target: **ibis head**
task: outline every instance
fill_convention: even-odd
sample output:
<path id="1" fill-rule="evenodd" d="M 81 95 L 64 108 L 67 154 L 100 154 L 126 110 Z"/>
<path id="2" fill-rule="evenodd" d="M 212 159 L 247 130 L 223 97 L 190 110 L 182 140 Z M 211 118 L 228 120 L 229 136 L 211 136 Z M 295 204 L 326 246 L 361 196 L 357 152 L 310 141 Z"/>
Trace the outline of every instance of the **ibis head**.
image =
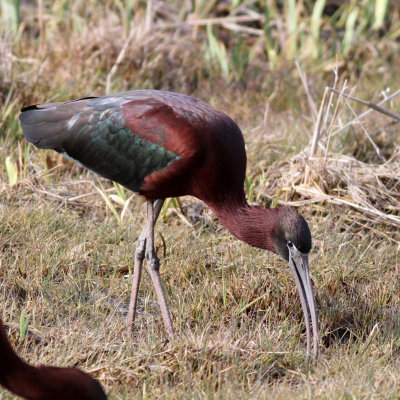
<path id="1" fill-rule="evenodd" d="M 318 355 L 318 334 L 317 315 L 314 297 L 309 272 L 308 255 L 312 246 L 312 241 L 309 227 L 304 217 L 291 208 L 287 207 L 278 208 L 278 224 L 273 236 L 273 240 L 276 252 L 288 263 L 294 277 L 299 294 L 306 324 L 307 340 L 307 352 L 309 357 L 311 353 L 311 321 L 313 334 L 313 359 L 315 360 Z"/>

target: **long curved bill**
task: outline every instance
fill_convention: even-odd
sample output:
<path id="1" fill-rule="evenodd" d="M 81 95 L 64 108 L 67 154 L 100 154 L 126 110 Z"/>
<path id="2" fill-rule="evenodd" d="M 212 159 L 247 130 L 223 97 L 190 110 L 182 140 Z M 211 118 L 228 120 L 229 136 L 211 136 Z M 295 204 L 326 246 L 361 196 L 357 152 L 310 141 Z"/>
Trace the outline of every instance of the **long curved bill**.
<path id="1" fill-rule="evenodd" d="M 299 294 L 304 315 L 306 327 L 307 343 L 307 356 L 306 361 L 308 364 L 311 354 L 314 361 L 318 358 L 318 320 L 311 282 L 309 274 L 308 259 L 308 254 L 303 254 L 293 245 L 289 250 L 289 265 L 293 273 Z M 312 340 L 311 329 L 312 324 L 313 342 L 313 352 L 311 353 L 311 344 Z"/>

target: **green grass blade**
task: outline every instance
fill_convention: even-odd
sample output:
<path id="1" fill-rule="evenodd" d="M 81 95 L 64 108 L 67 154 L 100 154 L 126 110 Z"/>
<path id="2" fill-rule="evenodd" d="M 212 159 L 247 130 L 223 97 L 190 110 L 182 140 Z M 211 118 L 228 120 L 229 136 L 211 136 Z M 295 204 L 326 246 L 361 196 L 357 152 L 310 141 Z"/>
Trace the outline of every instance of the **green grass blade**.
<path id="1" fill-rule="evenodd" d="M 20 22 L 20 0 L 0 0 L 1 18 L 4 22 L 4 26 L 9 33 L 15 34 L 18 30 Z"/>
<path id="2" fill-rule="evenodd" d="M 5 161 L 6 170 L 8 178 L 8 183 L 10 186 L 14 186 L 17 182 L 18 178 L 18 172 L 17 168 L 15 164 L 12 160 L 11 157 L 7 157 Z"/>
<path id="3" fill-rule="evenodd" d="M 28 329 L 29 321 L 29 316 L 26 316 L 24 310 L 22 310 L 20 316 L 19 332 L 19 336 L 20 340 L 23 340 L 25 337 Z"/>
<path id="4" fill-rule="evenodd" d="M 217 65 L 221 71 L 223 76 L 228 83 L 229 80 L 229 72 L 230 72 L 227 52 L 224 44 L 217 39 L 213 32 L 211 24 L 207 25 L 207 33 L 209 52 L 210 60 L 211 64 Z"/>
<path id="5" fill-rule="evenodd" d="M 318 57 L 319 53 L 320 41 L 320 29 L 322 22 L 322 14 L 325 6 L 326 0 L 317 0 L 314 6 L 311 18 L 311 25 L 310 29 L 312 40 L 312 46 L 311 53 L 314 58 Z"/>
<path id="6" fill-rule="evenodd" d="M 342 50 L 344 54 L 348 53 L 351 47 L 352 43 L 354 39 L 355 31 L 355 26 L 359 12 L 359 10 L 356 6 L 349 14 L 345 24 L 345 33 L 342 44 Z"/>
<path id="7" fill-rule="evenodd" d="M 296 0 L 287 0 L 287 8 L 286 13 L 287 23 L 288 35 L 289 35 L 287 43 L 287 50 L 289 57 L 293 57 L 296 53 L 297 49 L 297 33 L 298 23 L 297 19 Z"/>
<path id="8" fill-rule="evenodd" d="M 374 20 L 373 29 L 376 29 L 375 30 L 379 29 L 383 26 L 388 8 L 389 2 L 388 0 L 375 0 L 375 5 Z"/>
<path id="9" fill-rule="evenodd" d="M 126 195 L 125 188 L 121 185 L 115 182 L 113 182 L 113 184 L 116 190 L 118 196 L 124 201 L 126 201 L 127 197 Z"/>

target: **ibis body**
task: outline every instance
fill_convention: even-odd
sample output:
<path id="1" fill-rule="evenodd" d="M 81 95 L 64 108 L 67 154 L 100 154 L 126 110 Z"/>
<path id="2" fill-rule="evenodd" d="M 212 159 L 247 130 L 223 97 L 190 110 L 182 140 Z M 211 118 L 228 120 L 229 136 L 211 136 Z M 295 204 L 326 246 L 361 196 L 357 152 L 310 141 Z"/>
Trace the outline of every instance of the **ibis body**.
<path id="1" fill-rule="evenodd" d="M 143 260 L 147 261 L 146 266 L 158 298 L 167 331 L 173 336 L 172 322 L 159 274 L 159 261 L 154 249 L 154 226 L 165 198 L 192 195 L 204 201 L 214 212 L 222 224 L 237 238 L 253 246 L 279 254 L 291 266 L 298 289 L 304 314 L 307 331 L 307 352 L 311 353 L 311 325 L 314 338 L 314 358 L 317 358 L 317 317 L 308 268 L 308 254 L 311 249 L 311 234 L 306 220 L 292 208 L 284 207 L 269 209 L 252 207 L 247 203 L 244 191 L 244 184 L 246 168 L 246 155 L 243 135 L 236 123 L 227 115 L 204 102 L 195 98 L 170 92 L 151 90 L 138 90 L 95 98 L 88 98 L 62 103 L 53 103 L 31 106 L 23 109 L 20 118 L 24 134 L 27 140 L 40 148 L 53 149 L 89 169 L 120 184 L 144 197 L 147 201 L 147 221 L 137 245 L 128 323 L 132 328 L 136 313 L 136 305 Z"/>
<path id="2" fill-rule="evenodd" d="M 3 324 L 0 319 L 0 385 L 12 392 L 14 394 L 28 400 L 106 400 L 107 397 L 98 381 L 94 379 L 79 369 L 75 368 L 64 368 L 45 366 L 36 367 L 28 364 L 21 359 L 12 348 L 7 338 Z"/>

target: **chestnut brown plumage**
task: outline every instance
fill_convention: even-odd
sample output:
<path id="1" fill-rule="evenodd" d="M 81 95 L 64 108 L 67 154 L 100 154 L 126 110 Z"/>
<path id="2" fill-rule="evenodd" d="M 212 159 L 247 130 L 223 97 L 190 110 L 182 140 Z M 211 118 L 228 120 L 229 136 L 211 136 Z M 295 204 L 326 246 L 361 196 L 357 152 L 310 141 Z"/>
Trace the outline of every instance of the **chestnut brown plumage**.
<path id="1" fill-rule="evenodd" d="M 237 238 L 253 246 L 275 252 L 290 264 L 297 285 L 305 318 L 307 337 L 307 357 L 311 352 L 311 324 L 313 331 L 314 341 L 313 358 L 317 359 L 318 349 L 317 315 L 308 268 L 308 254 L 311 248 L 311 236 L 307 221 L 293 209 L 286 207 L 267 209 L 251 207 L 246 200 L 244 190 L 246 155 L 243 136 L 235 122 L 226 114 L 195 98 L 170 92 L 150 90 L 140 90 L 93 98 L 87 98 L 64 103 L 54 103 L 31 106 L 23 109 L 20 118 L 24 134 L 27 140 L 39 147 L 53 149 L 107 178 L 113 180 L 145 197 L 148 203 L 146 225 L 139 238 L 136 250 L 132 290 L 127 324 L 132 328 L 136 312 L 136 305 L 143 261 L 146 257 L 146 266 L 156 292 L 166 328 L 170 335 L 174 335 L 171 317 L 163 290 L 159 270 L 159 261 L 154 249 L 154 226 L 165 198 L 186 195 L 192 195 L 204 201 L 214 212 L 225 227 Z"/>
<path id="2" fill-rule="evenodd" d="M 99 382 L 77 368 L 64 368 L 45 366 L 35 367 L 24 362 L 16 353 L 11 346 L 8 340 L 1 319 L 0 322 L 0 385 L 12 392 L 14 394 L 28 400 L 106 400 L 107 397 Z"/>

